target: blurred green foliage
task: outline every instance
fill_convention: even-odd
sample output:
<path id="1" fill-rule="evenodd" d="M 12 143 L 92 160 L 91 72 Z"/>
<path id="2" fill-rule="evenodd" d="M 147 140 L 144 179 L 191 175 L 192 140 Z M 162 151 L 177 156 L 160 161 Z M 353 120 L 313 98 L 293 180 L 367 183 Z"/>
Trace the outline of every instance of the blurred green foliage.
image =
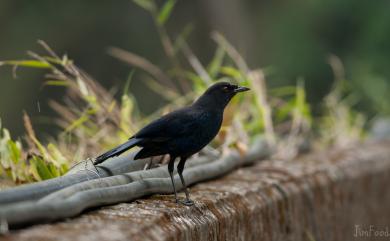
<path id="1" fill-rule="evenodd" d="M 239 49 L 250 66 L 272 67 L 272 74 L 268 76 L 268 86 L 275 87 L 294 85 L 296 79 L 302 77 L 305 81 L 309 100 L 313 104 L 313 113 L 319 113 L 321 100 L 331 88 L 333 79 L 331 70 L 325 59 L 330 54 L 334 54 L 340 58 L 345 65 L 347 78 L 360 99 L 354 107 L 367 113 L 371 117 L 378 114 L 389 114 L 390 110 L 388 98 L 390 71 L 388 67 L 390 59 L 390 14 L 388 14 L 389 2 L 385 0 L 371 2 L 362 0 L 296 1 L 255 1 L 251 0 L 239 1 L 227 0 L 206 1 L 156 1 L 154 6 L 149 1 L 137 0 L 138 5 L 143 3 L 145 8 L 158 8 L 158 22 L 164 25 L 172 36 L 178 36 L 188 23 L 194 27 L 187 40 L 192 49 L 202 63 L 210 59 L 215 50 L 215 45 L 209 38 L 211 31 L 216 30 L 220 32 Z M 116 46 L 131 50 L 159 65 L 166 65 L 164 53 L 153 23 L 146 13 L 131 1 L 78 1 L 74 0 L 57 2 L 46 0 L 35 2 L 25 0 L 15 1 L 0 1 L 0 24 L 1 28 L 0 49 L 0 59 L 21 59 L 26 49 L 37 51 L 36 40 L 43 39 L 60 53 L 69 53 L 78 65 L 97 78 L 105 87 L 122 86 L 129 72 L 128 67 L 110 58 L 106 53 L 107 46 Z M 0 115 L 7 126 L 18 135 L 23 133 L 21 113 L 24 108 L 30 113 L 39 130 L 55 130 L 47 117 L 55 115 L 46 104 L 49 98 L 60 99 L 65 92 L 42 89 L 41 73 L 34 71 L 17 72 L 18 78 L 13 80 L 11 73 L 12 69 L 0 68 Z M 136 73 L 132 87 L 136 96 L 148 96 L 141 103 L 143 113 L 150 113 L 162 106 L 161 101 L 145 86 L 143 73 Z M 168 19 L 169 13 L 174 6 L 174 10 Z M 18 93 L 18 99 L 12 98 Z"/>
<path id="2" fill-rule="evenodd" d="M 16 183 L 39 181 L 60 176 L 67 172 L 70 164 L 54 144 L 50 143 L 46 146 L 42 145 L 35 136 L 29 136 L 35 145 L 37 154 L 28 153 L 28 149 L 24 148 L 20 140 L 13 140 L 9 131 L 0 125 L 0 175 L 3 179 L 7 177 Z"/>

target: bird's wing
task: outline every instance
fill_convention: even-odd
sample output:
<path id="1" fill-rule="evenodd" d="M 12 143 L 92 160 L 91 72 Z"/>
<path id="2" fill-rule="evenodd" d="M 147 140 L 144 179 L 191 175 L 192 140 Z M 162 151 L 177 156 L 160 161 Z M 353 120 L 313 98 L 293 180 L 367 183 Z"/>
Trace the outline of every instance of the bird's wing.
<path id="1" fill-rule="evenodd" d="M 157 142 L 164 141 L 175 138 L 187 135 L 192 132 L 197 130 L 200 127 L 199 118 L 196 117 L 200 114 L 196 111 L 188 108 L 184 108 L 165 115 L 158 119 L 152 122 L 140 130 L 134 137 L 139 138 L 154 139 L 152 140 Z"/>

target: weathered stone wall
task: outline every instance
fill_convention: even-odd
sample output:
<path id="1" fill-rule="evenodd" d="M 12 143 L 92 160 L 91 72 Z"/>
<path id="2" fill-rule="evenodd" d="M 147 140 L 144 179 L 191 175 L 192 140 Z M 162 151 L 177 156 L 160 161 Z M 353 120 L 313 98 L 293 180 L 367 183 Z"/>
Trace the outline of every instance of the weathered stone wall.
<path id="1" fill-rule="evenodd" d="M 4 240 L 141 240 L 277 240 L 285 241 L 292 240 L 328 241 L 335 240 L 390 240 L 390 229 L 387 237 L 378 237 L 376 233 L 369 230 L 379 231 L 390 227 L 390 142 L 362 144 L 343 150 L 332 150 L 325 153 L 315 153 L 290 161 L 265 161 L 252 166 L 239 169 L 222 178 L 191 186 L 192 197 L 196 202 L 196 206 L 188 207 L 172 203 L 173 196 L 157 195 L 132 202 L 92 210 L 80 217 L 51 224 L 38 225 L 15 231 L 0 238 Z"/>

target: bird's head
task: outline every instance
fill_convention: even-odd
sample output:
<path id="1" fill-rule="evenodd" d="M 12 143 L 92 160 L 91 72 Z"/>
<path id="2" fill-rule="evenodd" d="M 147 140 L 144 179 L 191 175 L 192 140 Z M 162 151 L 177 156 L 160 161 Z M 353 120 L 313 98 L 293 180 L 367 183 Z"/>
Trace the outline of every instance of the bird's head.
<path id="1" fill-rule="evenodd" d="M 209 87 L 205 92 L 195 103 L 211 107 L 225 108 L 225 107 L 229 102 L 237 93 L 246 91 L 250 90 L 249 88 L 232 84 L 227 82 L 219 82 Z"/>

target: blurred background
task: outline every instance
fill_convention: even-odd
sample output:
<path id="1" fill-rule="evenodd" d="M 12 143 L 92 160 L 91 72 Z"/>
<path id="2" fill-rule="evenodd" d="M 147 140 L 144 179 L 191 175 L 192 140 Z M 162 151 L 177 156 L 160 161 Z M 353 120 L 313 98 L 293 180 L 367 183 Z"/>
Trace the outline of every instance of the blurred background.
<path id="1" fill-rule="evenodd" d="M 215 30 L 220 32 L 237 47 L 251 68 L 264 68 L 268 69 L 267 83 L 270 88 L 295 84 L 298 78 L 304 78 L 308 96 L 314 114 L 320 111 L 319 106 L 323 96 L 330 90 L 334 77 L 327 58 L 332 54 L 338 56 L 344 65 L 347 79 L 355 95 L 354 108 L 367 114 L 369 119 L 377 116 L 390 114 L 390 28 L 390 2 L 385 0 L 368 1 L 362 0 L 294 1 L 278 0 L 274 1 L 236 0 L 209 0 L 189 1 L 179 0 L 166 26 L 171 36 L 177 36 L 184 28 L 192 28 L 188 43 L 201 62 L 208 63 L 214 54 L 216 45 L 210 38 L 210 33 Z M 45 40 L 58 54 L 67 54 L 80 67 L 108 88 L 119 89 L 123 87 L 131 71 L 130 67 L 107 54 L 108 47 L 113 46 L 128 50 L 146 58 L 159 66 L 164 66 L 167 60 L 152 19 L 146 11 L 128 0 L 107 1 L 79 0 L 57 1 L 46 0 L 36 1 L 21 0 L 17 1 L 6 0 L 0 2 L 0 60 L 27 59 L 26 50 L 42 53 L 42 49 L 37 43 L 38 39 Z M 36 129 L 40 132 L 54 133 L 56 130 L 50 118 L 54 113 L 47 104 L 49 99 L 61 99 L 64 89 L 44 86 L 44 72 L 34 69 L 18 68 L 14 79 L 12 67 L 4 66 L 0 68 L 0 116 L 3 124 L 16 136 L 24 133 L 22 117 L 23 109 L 31 115 Z M 161 99 L 145 85 L 143 74 L 137 71 L 130 88 L 138 100 L 142 111 L 147 114 L 162 106 Z M 161 6 L 165 1 L 157 1 Z"/>

